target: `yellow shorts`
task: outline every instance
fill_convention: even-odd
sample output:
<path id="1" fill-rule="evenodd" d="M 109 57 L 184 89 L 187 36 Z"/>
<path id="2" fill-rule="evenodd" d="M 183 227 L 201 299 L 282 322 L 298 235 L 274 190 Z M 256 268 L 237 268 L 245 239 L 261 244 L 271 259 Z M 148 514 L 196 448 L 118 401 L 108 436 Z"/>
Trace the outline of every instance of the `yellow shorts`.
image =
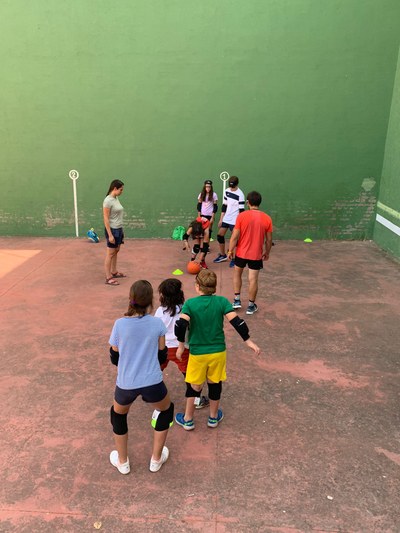
<path id="1" fill-rule="evenodd" d="M 185 381 L 188 383 L 199 385 L 203 384 L 206 380 L 216 383 L 226 380 L 226 351 L 216 353 L 197 355 L 189 354 L 189 359 L 187 368 Z"/>

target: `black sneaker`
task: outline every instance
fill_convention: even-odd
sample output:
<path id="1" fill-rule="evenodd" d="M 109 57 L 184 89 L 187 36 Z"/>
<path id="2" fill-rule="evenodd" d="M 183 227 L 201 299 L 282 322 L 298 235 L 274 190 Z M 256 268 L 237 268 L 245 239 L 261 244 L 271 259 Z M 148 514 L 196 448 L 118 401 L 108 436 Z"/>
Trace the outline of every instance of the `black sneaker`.
<path id="1" fill-rule="evenodd" d="M 235 298 L 232 303 L 233 310 L 234 309 L 240 309 L 242 307 L 241 302 L 241 300 L 236 298 Z"/>
<path id="2" fill-rule="evenodd" d="M 213 260 L 214 263 L 218 263 L 227 261 L 228 259 L 226 253 L 225 255 L 219 254 L 217 258 Z"/>
<path id="3" fill-rule="evenodd" d="M 258 306 L 255 304 L 250 304 L 247 309 L 246 312 L 247 315 L 251 315 L 258 311 Z"/>
<path id="4" fill-rule="evenodd" d="M 209 404 L 209 399 L 205 396 L 201 396 L 199 404 L 194 406 L 197 409 L 201 409 L 208 406 Z"/>

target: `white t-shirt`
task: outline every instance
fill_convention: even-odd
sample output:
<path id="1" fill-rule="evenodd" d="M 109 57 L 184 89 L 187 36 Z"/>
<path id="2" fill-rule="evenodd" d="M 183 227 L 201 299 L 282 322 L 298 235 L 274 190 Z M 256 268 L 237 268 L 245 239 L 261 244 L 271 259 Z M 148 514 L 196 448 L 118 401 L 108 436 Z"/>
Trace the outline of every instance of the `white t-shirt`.
<path id="1" fill-rule="evenodd" d="M 213 199 L 209 201 L 208 200 L 202 201 L 201 200 L 201 194 L 199 194 L 198 198 L 198 202 L 201 202 L 201 215 L 209 216 L 213 216 L 214 203 L 218 201 L 218 197 L 216 193 L 214 191 L 213 194 Z M 206 198 L 207 199 L 209 195 L 207 193 Z"/>
<path id="2" fill-rule="evenodd" d="M 108 195 L 103 202 L 103 207 L 109 208 L 110 210 L 109 220 L 110 228 L 117 229 L 121 228 L 123 225 L 123 207 L 119 201 L 118 197 L 113 197 L 112 195 Z"/>
<path id="3" fill-rule="evenodd" d="M 223 204 L 227 205 L 227 209 L 223 217 L 223 222 L 230 225 L 235 225 L 236 219 L 240 211 L 245 209 L 245 200 L 244 193 L 238 188 L 234 191 L 231 190 L 231 188 L 227 188 L 224 195 Z"/>
<path id="4" fill-rule="evenodd" d="M 174 330 L 176 321 L 180 318 L 181 307 L 177 306 L 176 309 L 176 313 L 173 317 L 167 312 L 165 307 L 159 306 L 155 312 L 154 316 L 161 319 L 166 327 L 167 331 L 165 335 L 166 345 L 169 348 L 174 348 L 180 346 L 175 334 Z"/>

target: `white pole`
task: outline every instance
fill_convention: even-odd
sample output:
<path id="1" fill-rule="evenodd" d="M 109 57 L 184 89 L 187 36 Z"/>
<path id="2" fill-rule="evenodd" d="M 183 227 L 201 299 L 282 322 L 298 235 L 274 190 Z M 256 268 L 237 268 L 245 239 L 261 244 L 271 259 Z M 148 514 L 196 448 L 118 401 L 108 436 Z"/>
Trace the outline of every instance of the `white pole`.
<path id="1" fill-rule="evenodd" d="M 226 186 L 226 182 L 229 180 L 230 176 L 228 172 L 226 171 L 224 171 L 220 173 L 220 178 L 223 182 L 223 194 L 222 201 L 225 194 Z"/>
<path id="2" fill-rule="evenodd" d="M 77 198 L 77 193 L 76 182 L 79 177 L 79 172 L 75 170 L 70 170 L 69 175 L 73 182 L 73 189 L 74 205 L 75 223 L 75 227 L 76 237 L 79 237 L 78 220 Z"/>

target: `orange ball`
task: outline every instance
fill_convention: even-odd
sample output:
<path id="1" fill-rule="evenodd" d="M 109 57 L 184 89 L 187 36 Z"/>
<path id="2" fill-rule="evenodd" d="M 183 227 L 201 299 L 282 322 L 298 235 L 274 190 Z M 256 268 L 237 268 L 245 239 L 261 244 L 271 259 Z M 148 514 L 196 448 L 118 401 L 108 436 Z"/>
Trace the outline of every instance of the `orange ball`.
<path id="1" fill-rule="evenodd" d="M 194 261 L 190 261 L 187 265 L 187 272 L 194 275 L 198 274 L 200 272 L 201 268 L 200 264 Z"/>

